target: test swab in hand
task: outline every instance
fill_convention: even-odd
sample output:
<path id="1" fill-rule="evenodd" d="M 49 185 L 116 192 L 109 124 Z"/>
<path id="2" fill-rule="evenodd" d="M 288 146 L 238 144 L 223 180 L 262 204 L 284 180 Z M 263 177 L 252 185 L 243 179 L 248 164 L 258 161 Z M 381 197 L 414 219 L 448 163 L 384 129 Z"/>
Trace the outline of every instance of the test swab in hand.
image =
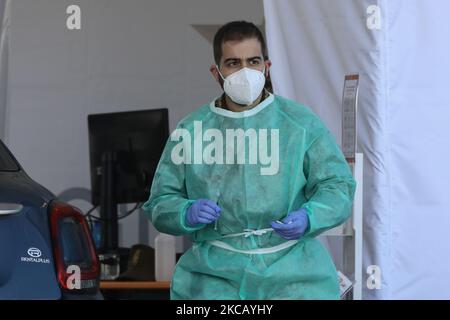
<path id="1" fill-rule="evenodd" d="M 221 196 L 221 195 L 219 192 L 217 199 L 216 204 L 219 205 L 219 200 Z M 217 226 L 218 220 L 215 220 L 214 230 L 217 230 Z"/>
<path id="2" fill-rule="evenodd" d="M 276 221 L 276 222 L 282 224 L 286 224 L 282 222 L 283 221 L 277 220 Z M 287 224 L 291 224 L 292 222 L 292 220 L 287 223 Z"/>

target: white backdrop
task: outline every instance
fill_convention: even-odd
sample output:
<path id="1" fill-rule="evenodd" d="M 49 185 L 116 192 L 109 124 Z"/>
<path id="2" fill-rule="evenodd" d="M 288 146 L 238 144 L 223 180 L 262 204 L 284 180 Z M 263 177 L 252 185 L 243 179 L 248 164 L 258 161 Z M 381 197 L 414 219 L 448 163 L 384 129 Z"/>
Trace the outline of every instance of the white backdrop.
<path id="1" fill-rule="evenodd" d="M 380 266 L 381 289 L 365 289 L 364 297 L 371 299 L 450 299 L 450 279 L 448 275 L 450 260 L 450 246 L 447 234 L 450 227 L 450 168 L 448 164 L 450 153 L 449 133 L 450 107 L 450 51 L 448 15 L 450 2 L 443 0 L 366 0 L 344 1 L 312 0 L 265 0 L 264 5 L 269 52 L 273 65 L 271 73 L 275 92 L 308 105 L 324 120 L 340 144 L 341 134 L 341 99 L 344 75 L 355 72 L 360 73 L 360 87 L 358 125 L 358 150 L 365 155 L 364 194 L 364 262 L 365 268 L 371 265 Z"/>

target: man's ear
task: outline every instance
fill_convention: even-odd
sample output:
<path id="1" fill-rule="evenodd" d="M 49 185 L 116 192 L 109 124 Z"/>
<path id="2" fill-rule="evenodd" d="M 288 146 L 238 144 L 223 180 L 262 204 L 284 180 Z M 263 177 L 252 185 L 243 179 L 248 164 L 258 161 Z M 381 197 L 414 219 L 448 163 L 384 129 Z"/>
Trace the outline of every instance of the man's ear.
<path id="1" fill-rule="evenodd" d="M 220 83 L 219 77 L 220 77 L 217 69 L 215 64 L 214 64 L 210 66 L 210 71 L 216 81 Z"/>
<path id="2" fill-rule="evenodd" d="M 272 64 L 271 60 L 268 59 L 264 61 L 265 65 L 265 76 L 267 77 L 269 73 L 269 69 L 270 69 Z"/>

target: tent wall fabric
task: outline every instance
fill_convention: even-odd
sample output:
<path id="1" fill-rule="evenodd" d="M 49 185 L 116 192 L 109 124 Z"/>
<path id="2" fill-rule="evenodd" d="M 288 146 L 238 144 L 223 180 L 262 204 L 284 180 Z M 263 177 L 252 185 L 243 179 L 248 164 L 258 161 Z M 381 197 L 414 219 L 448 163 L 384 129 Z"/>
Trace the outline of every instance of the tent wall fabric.
<path id="1" fill-rule="evenodd" d="M 448 163 L 450 150 L 447 138 L 449 132 L 450 106 L 450 42 L 446 41 L 450 32 L 450 25 L 446 22 L 450 3 L 444 0 L 377 0 L 334 1 L 320 0 L 264 0 L 264 7 L 269 55 L 273 63 L 271 74 L 274 92 L 310 106 L 322 119 L 334 134 L 338 143 L 341 139 L 341 99 L 345 74 L 360 73 L 358 123 L 358 151 L 364 154 L 364 272 L 367 281 L 364 285 L 364 299 L 450 299 L 450 280 L 447 276 L 450 252 L 446 235 L 450 226 L 450 169 Z"/>

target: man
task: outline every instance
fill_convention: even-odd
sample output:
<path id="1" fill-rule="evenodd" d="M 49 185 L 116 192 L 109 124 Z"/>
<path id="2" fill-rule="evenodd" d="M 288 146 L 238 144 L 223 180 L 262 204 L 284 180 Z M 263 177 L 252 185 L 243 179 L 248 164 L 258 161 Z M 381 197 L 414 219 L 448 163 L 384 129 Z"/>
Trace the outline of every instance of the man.
<path id="1" fill-rule="evenodd" d="M 329 254 L 315 236 L 344 222 L 350 214 L 355 188 L 355 183 L 348 166 L 333 137 L 319 119 L 307 107 L 268 92 L 264 88 L 271 64 L 262 34 L 254 24 L 242 21 L 228 23 L 219 29 L 214 40 L 214 52 L 215 64 L 209 69 L 224 91 L 223 95 L 182 119 L 166 145 L 154 178 L 149 200 L 144 204 L 144 209 L 154 225 L 161 232 L 176 235 L 190 235 L 194 244 L 180 259 L 175 269 L 171 286 L 171 299 L 339 299 L 339 288 L 336 270 Z"/>

